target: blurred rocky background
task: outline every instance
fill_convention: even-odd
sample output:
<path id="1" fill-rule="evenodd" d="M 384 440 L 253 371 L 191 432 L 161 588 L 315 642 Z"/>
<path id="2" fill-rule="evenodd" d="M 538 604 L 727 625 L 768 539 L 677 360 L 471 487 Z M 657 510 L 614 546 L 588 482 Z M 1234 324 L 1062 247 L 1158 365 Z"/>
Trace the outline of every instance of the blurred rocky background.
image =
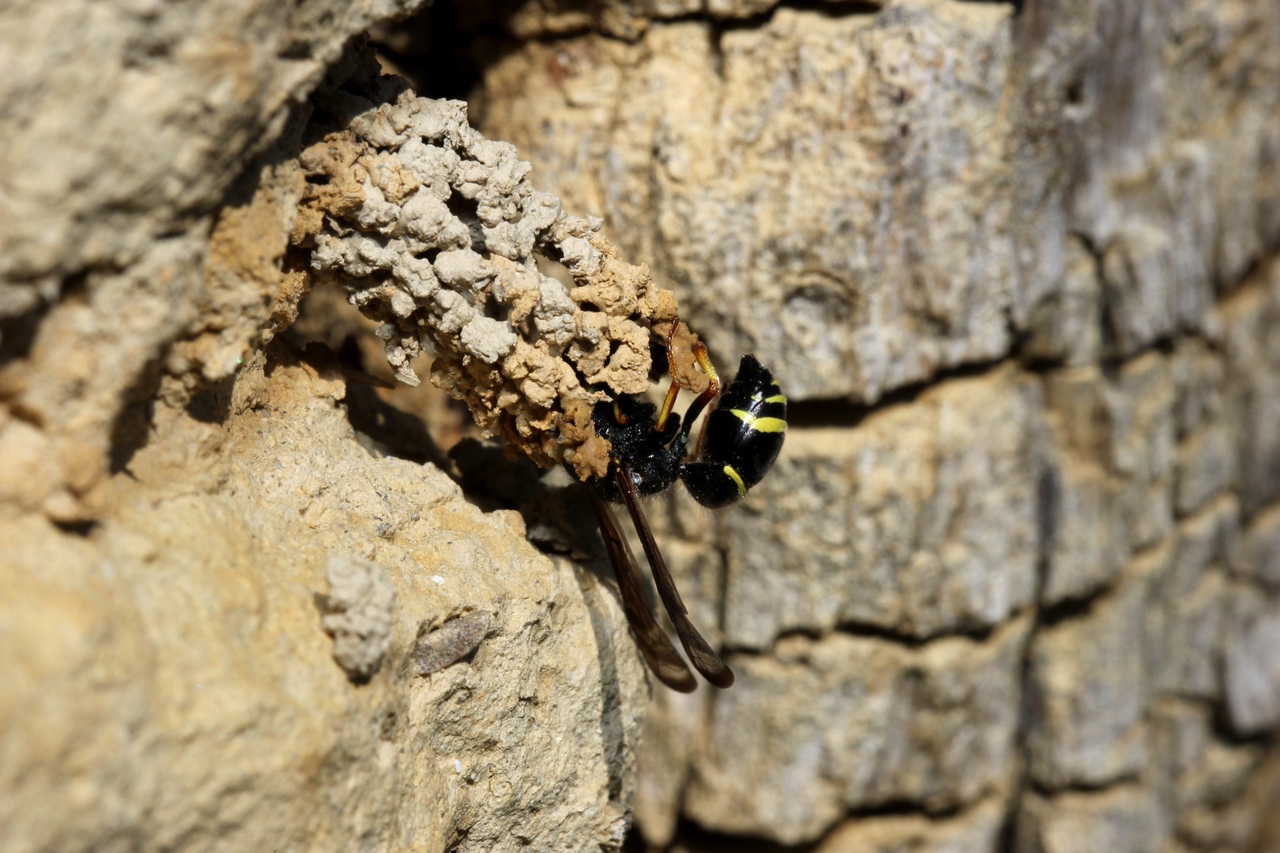
<path id="1" fill-rule="evenodd" d="M 711 850 L 1029 853 L 1268 851 L 1280 848 L 1280 142 L 1280 6 L 1263 0 L 777 3 L 772 0 L 352 0 L 180 2 L 45 0 L 0 8 L 0 647 L 0 850 Z M 294 159 L 311 94 L 367 28 L 384 63 L 425 96 L 466 98 L 475 128 L 513 144 L 570 213 L 597 216 L 629 261 L 648 263 L 725 370 L 750 351 L 776 372 L 791 401 L 791 430 L 777 467 L 741 506 L 710 514 L 679 493 L 648 508 L 694 618 L 725 651 L 739 683 L 682 697 L 646 684 L 579 495 L 470 437 L 464 414 L 430 388 L 386 390 L 367 383 L 389 375 L 372 329 L 333 289 L 307 292 L 306 262 L 287 248 L 302 184 Z"/>

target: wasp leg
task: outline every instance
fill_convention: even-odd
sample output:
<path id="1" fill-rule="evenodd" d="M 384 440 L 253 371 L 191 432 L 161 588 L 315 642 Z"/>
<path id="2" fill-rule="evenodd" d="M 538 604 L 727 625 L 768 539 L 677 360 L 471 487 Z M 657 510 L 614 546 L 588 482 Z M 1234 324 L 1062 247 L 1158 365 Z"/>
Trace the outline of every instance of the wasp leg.
<path id="1" fill-rule="evenodd" d="M 687 443 L 688 436 L 692 426 L 705 409 L 720 393 L 721 385 L 718 374 L 710 360 L 705 345 L 699 341 L 693 345 L 693 352 L 695 357 L 710 381 L 709 387 L 695 399 L 686 412 L 682 432 L 682 440 Z M 694 457 L 701 456 L 702 438 L 700 438 L 698 451 Z"/>
<path id="2" fill-rule="evenodd" d="M 694 627 L 641 509 L 630 467 L 619 460 L 615 470 L 615 479 L 646 553 L 659 595 L 670 617 L 686 653 L 696 669 L 713 685 L 720 688 L 727 688 L 734 683 L 734 674 Z"/>
<path id="3" fill-rule="evenodd" d="M 698 340 L 691 347 L 695 359 L 709 380 L 709 385 L 695 400 L 686 412 L 681 435 L 681 442 L 686 444 L 693 425 L 703 411 L 720 393 L 721 386 L 718 374 L 711 361 L 704 343 Z M 655 421 L 655 430 L 662 431 L 672 411 L 681 386 L 678 376 L 673 340 L 676 331 L 681 324 L 677 322 L 672 324 L 664 339 L 664 346 L 668 363 L 668 371 L 672 380 Z"/>
<path id="4" fill-rule="evenodd" d="M 671 326 L 664 339 L 664 347 L 668 364 L 668 371 L 672 380 L 659 411 L 655 421 L 655 431 L 662 432 L 672 411 L 681 386 L 677 374 L 673 345 L 673 339 L 675 332 L 679 325 L 679 321 L 675 321 Z"/>
<path id="5" fill-rule="evenodd" d="M 633 555 L 617 528 L 611 510 L 592 489 L 590 495 L 604 542 L 615 571 L 619 586 L 624 612 L 636 638 L 638 647 L 647 665 L 657 678 L 670 688 L 680 692 L 691 692 L 696 689 L 697 682 L 666 634 L 658 624 L 645 599 L 642 583 Z"/>

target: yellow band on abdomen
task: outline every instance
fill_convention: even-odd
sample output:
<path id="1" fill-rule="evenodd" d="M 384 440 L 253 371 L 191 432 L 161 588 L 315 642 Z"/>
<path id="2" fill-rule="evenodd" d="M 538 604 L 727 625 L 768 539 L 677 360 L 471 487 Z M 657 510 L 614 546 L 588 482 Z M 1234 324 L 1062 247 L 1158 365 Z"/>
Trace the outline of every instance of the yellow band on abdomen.
<path id="1" fill-rule="evenodd" d="M 731 465 L 725 465 L 723 469 L 724 473 L 732 479 L 735 483 L 739 492 L 740 497 L 745 497 L 748 490 L 744 482 L 740 476 Z"/>
<path id="2" fill-rule="evenodd" d="M 731 409 L 730 412 L 755 430 L 764 433 L 784 433 L 787 428 L 787 423 L 783 419 L 771 417 L 757 417 L 744 410 Z"/>

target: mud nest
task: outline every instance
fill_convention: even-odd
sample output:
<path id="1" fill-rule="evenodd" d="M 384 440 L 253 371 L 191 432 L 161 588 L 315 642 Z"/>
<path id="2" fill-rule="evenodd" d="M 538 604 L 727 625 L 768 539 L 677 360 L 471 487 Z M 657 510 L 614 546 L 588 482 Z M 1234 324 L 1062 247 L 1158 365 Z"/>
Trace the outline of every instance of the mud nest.
<path id="1" fill-rule="evenodd" d="M 707 382 L 684 355 L 693 339 L 678 319 L 674 294 L 655 285 L 647 266 L 627 263 L 600 232 L 600 219 L 566 215 L 557 196 L 536 189 L 528 178 L 531 167 L 509 143 L 486 139 L 468 124 L 465 102 L 417 98 L 402 78 L 382 75 L 367 49 L 332 74 L 316 95 L 300 161 L 308 183 L 290 241 L 308 256 L 314 282 L 341 285 L 360 312 L 382 324 L 376 329 L 397 380 L 413 386 L 420 382 L 409 361 L 422 353 L 432 354 L 431 381 L 467 404 L 480 427 L 544 467 L 567 463 L 581 479 L 605 475 L 608 445 L 591 427 L 591 411 L 597 402 L 647 390 L 652 364 L 649 344 L 653 333 L 674 334 L 682 384 L 698 392 Z M 560 263 L 571 279 L 569 286 L 539 270 L 539 257 Z"/>

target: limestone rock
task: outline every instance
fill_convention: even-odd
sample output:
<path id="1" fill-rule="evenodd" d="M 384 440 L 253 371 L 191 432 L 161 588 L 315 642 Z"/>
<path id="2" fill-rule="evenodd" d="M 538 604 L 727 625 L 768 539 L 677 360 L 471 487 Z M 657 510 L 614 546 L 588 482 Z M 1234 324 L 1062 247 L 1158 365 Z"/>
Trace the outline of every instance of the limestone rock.
<path id="1" fill-rule="evenodd" d="M 1150 690 L 1144 650 L 1144 612 L 1152 576 L 1163 570 L 1168 554 L 1159 550 L 1136 560 L 1115 590 L 1095 603 L 1088 614 L 1044 627 L 1032 640 L 1028 683 L 1030 715 L 1027 745 L 1030 772 L 1039 784 L 1050 790 L 1079 785 L 1099 786 L 1139 771 L 1147 758 L 1147 738 L 1143 723 Z"/>
<path id="2" fill-rule="evenodd" d="M 87 537 L 67 536 L 42 519 L 6 519 L 0 527 L 0 574 L 4 588 L 21 593 L 5 602 L 0 654 L 12 667 L 1 695 L 0 832 L 5 850 L 98 850 L 114 837 L 134 848 L 348 850 L 356 837 L 373 849 L 492 850 L 510 844 L 513 832 L 534 849 L 617 848 L 630 799 L 645 678 L 614 595 L 578 566 L 548 559 L 512 536 L 506 520 L 478 512 L 441 471 L 371 454 L 357 442 L 340 407 L 343 381 L 276 348 L 241 371 L 226 425 L 202 423 L 180 410 L 158 409 L 155 434 L 111 483 L 111 508 Z M 422 672 L 418 639 L 481 610 L 490 616 L 468 658 Z"/>
<path id="3" fill-rule="evenodd" d="M 259 154 L 278 164 L 269 150 L 286 132 L 290 113 L 341 55 L 346 41 L 372 21 L 416 9 L 420 0 L 360 0 L 354 3 L 312 3 L 301 9 L 250 0 L 210 5 L 202 2 L 85 4 L 82 0 L 61 0 L 0 10 L 5 52 L 12 65 L 0 85 L 0 101 L 11 105 L 0 119 L 0 172 L 10 177 L 0 198 L 0 318 L 24 330 L 5 332 L 6 355 L 26 360 L 21 373 L 1 380 L 7 396 L 21 389 L 16 404 L 40 425 L 57 473 L 23 495 L 27 506 L 46 509 L 67 522 L 87 521 L 94 511 L 84 500 L 106 473 L 112 424 L 126 400 L 150 384 L 150 373 L 179 341 L 201 340 L 194 354 L 174 353 L 189 363 L 175 367 L 218 378 L 229 375 L 267 319 L 289 227 L 261 229 L 262 220 L 244 223 L 251 235 L 233 255 L 246 274 L 218 281 L 205 270 L 214 211 L 245 201 L 237 184 Z M 287 190 L 279 205 L 291 216 Z"/>
<path id="4" fill-rule="evenodd" d="M 342 47 L 367 25 L 417 6 L 396 0 L 293 4 L 54 0 L 0 9 L 0 139 L 0 622 L 0 846 L 6 850 L 617 849 L 634 814 L 646 841 L 679 850 L 750 846 L 758 836 L 830 849 L 1225 852 L 1276 848 L 1280 779 L 1277 611 L 1280 484 L 1280 5 L 1250 0 L 780 4 L 771 0 L 457 0 L 458 29 L 437 34 L 431 81 L 467 79 L 449 64 L 466 52 L 479 66 L 468 136 L 438 108 L 416 109 L 430 132 L 405 134 L 413 97 Z M 652 510 L 691 613 L 741 673 L 733 691 L 646 700 L 644 677 L 610 590 L 565 557 L 543 557 L 523 542 L 524 519 L 476 510 L 437 468 L 393 457 L 381 439 L 350 431 L 336 361 L 310 349 L 302 359 L 277 340 L 297 316 L 317 259 L 363 283 L 350 295 L 381 318 L 376 344 L 397 358 L 441 340 L 456 346 L 472 387 L 499 387 L 485 410 L 511 412 L 516 436 L 553 437 L 557 366 L 483 383 L 537 343 L 565 348 L 589 384 L 625 376 L 647 385 L 648 332 L 573 315 L 586 303 L 628 314 L 635 295 L 610 278 L 591 229 L 553 236 L 563 271 L 521 267 L 556 206 L 532 185 L 562 198 L 566 217 L 601 216 L 624 264 L 647 263 L 722 365 L 750 349 L 779 374 L 794 416 L 784 457 L 743 506 L 708 515 L 680 495 Z M 362 159 L 337 143 L 299 159 L 309 124 L 369 147 Z M 550 500 L 527 530 L 542 543 L 585 554 L 591 544 L 547 530 Z M 464 30 L 480 20 L 515 35 L 498 50 Z M 323 82 L 362 74 L 371 89 L 338 91 Z M 560 421 L 586 441 L 581 409 Z M 423 442 L 410 455 L 452 463 Z M 431 243 L 421 257 L 389 244 Z"/>
<path id="5" fill-rule="evenodd" d="M 376 673 L 390 645 L 390 629 L 394 617 L 395 589 L 386 578 L 383 568 L 374 563 L 349 556 L 330 556 L 326 569 L 329 591 L 325 598 L 326 615 L 321 619 L 324 630 L 334 638 L 334 659 L 354 681 L 366 680 Z"/>
<path id="6" fill-rule="evenodd" d="M 1246 531 L 1242 534 L 1237 571 L 1245 577 L 1255 579 L 1272 592 L 1280 591 L 1280 507 L 1274 507 L 1256 516 Z"/>
<path id="7" fill-rule="evenodd" d="M 1017 849 L 1050 853 L 1086 853 L 1102 850 L 1122 850 L 1134 853 L 1156 853 L 1162 850 L 1170 834 L 1166 815 L 1152 792 L 1137 786 L 1123 786 L 1096 793 L 1070 792 L 1047 798 L 1030 796 L 1025 800 L 1018 824 Z"/>
<path id="8" fill-rule="evenodd" d="M 1254 734 L 1273 729 L 1280 721 L 1280 660 L 1275 653 L 1280 647 L 1280 602 L 1265 597 L 1252 590 L 1244 589 L 1239 591 L 1230 614 L 1225 653 L 1225 672 L 1227 707 L 1233 728 L 1243 734 Z"/>
<path id="9" fill-rule="evenodd" d="M 1006 349 L 1015 287 L 1008 190 L 1012 176 L 997 104 L 1009 65 L 1008 7 L 904 2 L 880 14 L 837 15 L 780 8 L 758 27 L 732 28 L 717 37 L 699 20 L 649 27 L 633 46 L 585 37 L 512 53 L 487 71 L 486 86 L 503 94 L 487 102 L 486 131 L 517 144 L 568 206 L 603 216 L 630 255 L 664 260 L 654 271 L 675 286 L 680 303 L 716 352 L 755 352 L 796 398 L 848 396 L 868 401 L 953 365 L 996 358 Z"/>
<path id="10" fill-rule="evenodd" d="M 1036 510 L 1044 450 L 1043 411 L 1037 386 L 1009 370 L 988 377 L 944 383 L 917 401 L 877 412 L 855 429 L 793 430 L 773 473 L 750 494 L 743 507 L 725 515 L 728 574 L 724 623 L 728 643 L 749 648 L 766 648 L 782 631 L 824 631 L 837 626 L 861 625 L 916 638 L 996 626 L 1033 600 L 1039 531 Z"/>
<path id="11" fill-rule="evenodd" d="M 940 819 L 912 815 L 908 816 L 871 817 L 849 821 L 836 828 L 817 848 L 818 853 L 895 853 L 910 851 L 930 851 L 934 853 L 978 853 L 996 849 L 1005 818 L 997 798 L 991 798 L 954 816 Z"/>
<path id="12" fill-rule="evenodd" d="M 1250 743 L 1228 744 L 1214 736 L 1209 711 L 1201 705 L 1180 702 L 1162 704 L 1154 714 L 1160 734 L 1159 748 L 1171 781 L 1171 805 L 1177 831 L 1194 848 L 1246 849 L 1256 834 L 1263 817 L 1255 810 L 1259 794 L 1264 802 L 1274 795 L 1267 789 L 1274 784 L 1275 769 L 1261 765 L 1263 751 L 1259 745 Z"/>
<path id="13" fill-rule="evenodd" d="M 734 689 L 717 696 L 703 747 L 695 753 L 686 809 L 701 824 L 737 834 L 751 832 L 786 844 L 814 837 L 846 808 L 864 809 L 887 803 L 913 801 L 932 811 L 966 806 L 1005 784 L 1012 773 L 1021 659 L 1028 623 L 1021 619 L 1001 628 L 986 644 L 951 637 L 911 650 L 884 640 L 833 634 L 816 641 L 796 636 L 779 642 L 768 656 L 735 656 L 730 660 L 739 677 Z"/>
<path id="14" fill-rule="evenodd" d="M 1227 626 L 1230 591 L 1226 570 L 1237 534 L 1238 508 L 1233 498 L 1224 498 L 1197 516 L 1186 520 L 1180 527 L 1165 571 L 1154 579 L 1147 611 L 1148 674 L 1155 689 L 1168 696 L 1193 697 L 1215 702 L 1222 694 L 1222 676 L 1220 660 L 1224 632 Z"/>
<path id="15" fill-rule="evenodd" d="M 1234 451 L 1239 473 L 1238 488 L 1243 509 L 1248 515 L 1275 502 L 1280 496 L 1280 435 L 1274 428 L 1280 407 L 1280 338 L 1274 332 L 1280 322 L 1280 262 L 1272 260 L 1262 266 L 1252 278 L 1249 286 L 1233 296 L 1223 306 L 1224 347 L 1227 353 L 1228 366 L 1224 392 L 1226 416 L 1234 425 Z"/>

